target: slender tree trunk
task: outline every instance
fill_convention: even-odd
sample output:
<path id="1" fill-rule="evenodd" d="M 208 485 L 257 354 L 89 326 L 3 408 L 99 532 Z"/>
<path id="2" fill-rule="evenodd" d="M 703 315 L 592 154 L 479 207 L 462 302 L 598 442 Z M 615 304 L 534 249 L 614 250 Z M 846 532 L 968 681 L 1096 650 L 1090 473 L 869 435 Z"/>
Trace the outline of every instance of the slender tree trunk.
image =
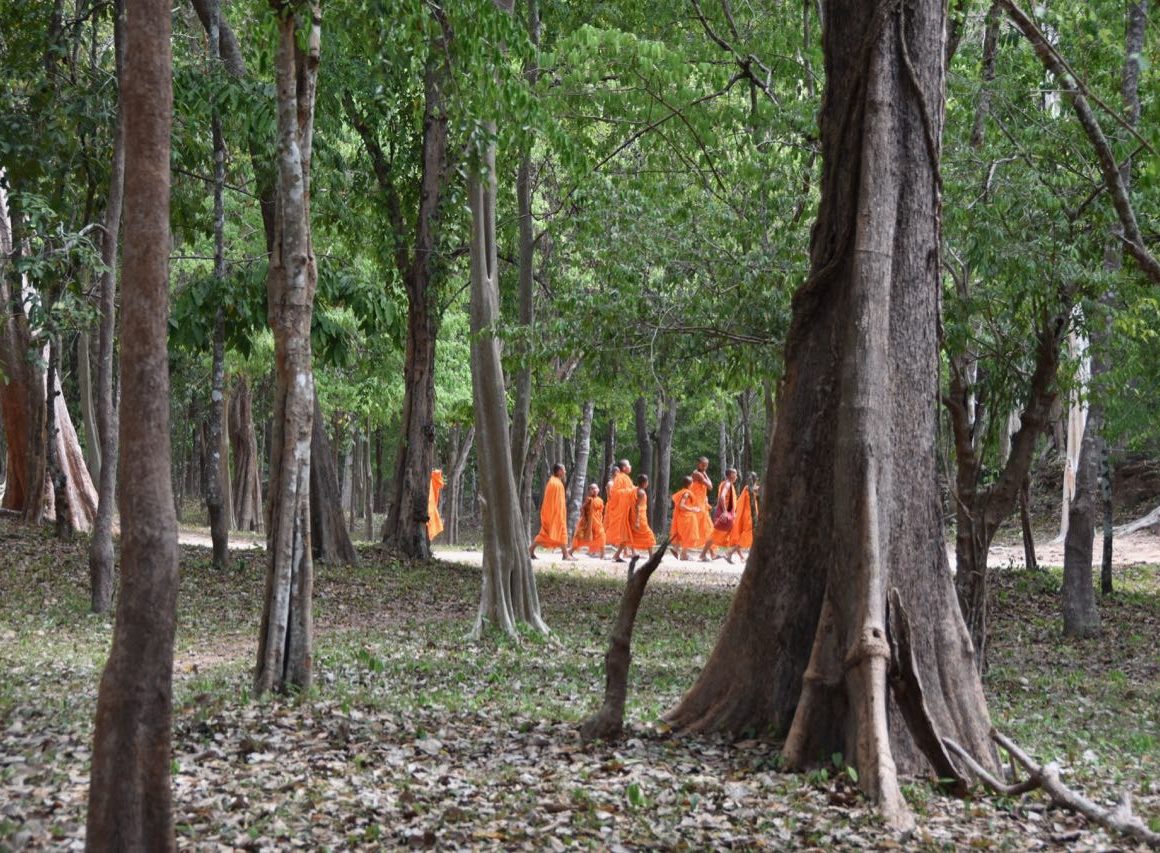
<path id="1" fill-rule="evenodd" d="M 716 648 L 693 687 L 669 717 L 678 730 L 766 730 L 787 735 L 783 753 L 790 767 L 803 767 L 840 751 L 858 771 L 858 784 L 896 826 L 913 823 L 898 787 L 898 771 L 958 775 L 941 746 L 941 736 L 962 742 L 993 772 L 999 764 L 989 737 L 990 723 L 968 636 L 957 608 L 943 544 L 936 475 L 937 310 L 940 273 L 938 163 L 942 119 L 944 7 L 938 2 L 866 4 L 836 0 L 825 4 L 826 89 L 821 116 L 823 163 L 821 202 L 812 240 L 810 277 L 794 297 L 774 442 L 765 483 L 794 485 L 767 490 L 763 521 Z"/>
<path id="2" fill-rule="evenodd" d="M 594 414 L 594 401 L 588 400 L 584 404 L 577 434 L 576 459 L 569 474 L 568 491 L 568 530 L 574 530 L 578 520 L 586 490 L 588 464 L 590 452 L 592 423 Z"/>
<path id="3" fill-rule="evenodd" d="M 499 275 L 495 227 L 496 181 L 494 141 L 488 143 L 482 159 L 469 176 L 468 193 L 471 212 L 471 290 L 470 310 L 472 379 L 482 496 L 485 502 L 483 524 L 484 537 L 481 598 L 474 633 L 479 636 L 486 623 L 514 636 L 517 622 L 525 622 L 542 634 L 549 631 L 540 614 L 538 592 L 528 550 L 529 544 L 520 510 L 517 485 L 512 472 L 505 387 L 499 342 L 493 331 L 499 318 Z M 512 0 L 497 0 L 497 5 L 510 13 Z M 494 123 L 485 132 L 494 134 Z"/>
<path id="4" fill-rule="evenodd" d="M 1027 569 L 1034 571 L 1039 569 L 1036 555 L 1034 539 L 1030 513 L 1030 476 L 1026 475 L 1020 488 L 1020 509 L 1022 536 L 1025 555 L 1025 565 Z"/>
<path id="5" fill-rule="evenodd" d="M 772 381 L 767 378 L 763 382 L 763 396 L 765 419 L 765 431 L 762 461 L 767 466 L 771 455 L 776 425 L 776 395 Z"/>
<path id="6" fill-rule="evenodd" d="M 370 419 L 368 416 L 367 423 L 367 430 L 364 436 L 362 458 L 363 465 L 362 474 L 362 488 L 364 527 L 364 538 L 368 543 L 374 540 L 373 512 L 374 482 L 372 466 L 372 457 Z"/>
<path id="7" fill-rule="evenodd" d="M 312 553 L 315 559 L 322 563 L 352 565 L 357 563 L 357 555 L 344 516 L 344 504 L 339 484 L 335 459 L 325 426 L 325 420 L 315 393 L 313 403 L 310 478 L 310 510 L 312 545 Z"/>
<path id="8" fill-rule="evenodd" d="M 1098 496 L 1097 475 L 1098 459 L 1092 446 L 1102 425 L 1097 412 L 1090 412 L 1083 442 L 1084 447 L 1080 454 L 1081 464 L 1077 475 L 1076 496 L 1071 506 L 1067 537 L 1065 543 L 1062 592 L 1063 632 L 1066 637 L 1086 638 L 1099 634 L 1100 616 L 1096 603 L 1092 575 L 1092 547 L 1094 535 L 1095 506 Z"/>
<path id="9" fill-rule="evenodd" d="M 313 575 L 310 516 L 312 433 L 316 404 L 311 358 L 310 326 L 317 276 L 311 237 L 309 187 L 315 93 L 320 51 L 321 12 L 317 2 L 295 4 L 278 17 L 276 56 L 278 152 L 278 221 L 267 279 L 268 311 L 275 344 L 275 376 L 273 433 L 270 448 L 270 520 L 267 537 L 267 574 L 254 689 L 259 696 L 269 690 L 308 689 L 312 683 L 313 655 L 312 591 Z M 300 18 L 306 36 L 305 51 L 299 49 L 295 31 Z"/>
<path id="10" fill-rule="evenodd" d="M 608 497 L 607 488 L 608 473 L 616 460 L 616 426 L 615 415 L 609 412 L 603 447 L 603 465 L 599 479 L 602 489 L 603 500 L 607 503 Z"/>
<path id="11" fill-rule="evenodd" d="M 669 516 L 672 501 L 668 499 L 671 491 L 672 448 L 677 408 L 677 399 L 662 392 L 660 401 L 661 409 L 657 435 L 658 459 L 656 479 L 653 491 L 653 517 L 651 526 L 659 535 L 669 530 Z"/>
<path id="12" fill-rule="evenodd" d="M 60 430 L 57 421 L 58 399 L 61 395 L 58 382 L 58 368 L 60 349 L 59 336 L 53 331 L 49 336 L 46 378 L 46 419 L 45 436 L 46 466 L 51 483 L 54 502 L 56 536 L 61 539 L 70 539 L 75 531 L 72 508 L 69 498 L 69 478 L 58 450 Z"/>
<path id="13" fill-rule="evenodd" d="M 225 413 L 225 320 L 220 295 L 215 312 L 212 345 L 210 404 L 207 437 L 209 451 L 204 488 L 213 552 L 213 566 L 223 568 L 228 563 L 228 540 L 232 514 L 227 512 L 226 499 L 228 492 L 228 462 L 223 466 L 222 455 Z M 224 223 L 225 145 L 219 109 L 215 102 L 211 108 L 211 128 L 214 168 L 213 196 L 214 218 L 214 276 L 218 290 L 224 289 L 226 277 Z M 213 0 L 209 44 L 212 63 L 215 67 L 220 60 L 220 0 Z M 222 468 L 227 468 L 227 475 L 223 479 Z"/>
<path id="14" fill-rule="evenodd" d="M 751 412 L 752 392 L 747 390 L 738 394 L 738 402 L 740 414 L 741 446 L 739 457 L 739 468 L 743 472 L 741 476 L 746 477 L 753 467 Z"/>
<path id="15" fill-rule="evenodd" d="M 649 402 L 642 396 L 636 399 L 634 403 L 634 420 L 639 458 L 639 464 L 636 473 L 647 476 L 652 480 L 651 449 L 651 444 L 649 436 L 647 410 Z"/>
<path id="16" fill-rule="evenodd" d="M 243 531 L 261 531 L 264 513 L 261 492 L 261 482 L 258 465 L 259 456 L 252 414 L 252 397 L 249 385 L 245 377 L 239 376 L 234 383 L 229 399 L 229 426 L 230 450 L 234 463 L 232 483 L 232 499 L 236 529 Z"/>
<path id="17" fill-rule="evenodd" d="M 91 339 L 88 331 L 81 331 L 78 336 L 77 347 L 77 375 L 85 439 L 84 456 L 89 473 L 94 482 L 99 482 L 101 458 L 101 444 L 99 432 L 96 422 L 96 408 L 93 384 L 93 374 L 91 362 Z"/>
<path id="18" fill-rule="evenodd" d="M 86 834 L 88 850 L 174 850 L 176 845 L 172 812 L 171 765 L 171 687 L 178 567 L 177 536 L 170 468 L 168 351 L 169 160 L 172 99 L 170 60 L 170 5 L 156 0 L 126 0 L 125 49 L 127 60 L 121 86 L 125 135 L 125 235 L 122 310 L 121 385 L 126 417 L 121 419 L 119 446 L 125 451 L 120 473 L 122 580 L 111 652 L 100 682 L 96 712 Z"/>
<path id="19" fill-rule="evenodd" d="M 725 475 L 726 469 L 730 467 L 728 456 L 728 425 L 723 418 L 719 423 L 718 445 L 720 470 L 720 479 L 724 479 Z"/>
<path id="20" fill-rule="evenodd" d="M 462 502 L 463 480 L 469 456 L 474 442 L 475 426 L 471 425 L 459 441 L 453 454 L 453 461 L 448 492 L 447 517 L 448 544 L 459 545 L 459 526 L 461 518 Z M 460 428 L 456 427 L 457 434 Z"/>

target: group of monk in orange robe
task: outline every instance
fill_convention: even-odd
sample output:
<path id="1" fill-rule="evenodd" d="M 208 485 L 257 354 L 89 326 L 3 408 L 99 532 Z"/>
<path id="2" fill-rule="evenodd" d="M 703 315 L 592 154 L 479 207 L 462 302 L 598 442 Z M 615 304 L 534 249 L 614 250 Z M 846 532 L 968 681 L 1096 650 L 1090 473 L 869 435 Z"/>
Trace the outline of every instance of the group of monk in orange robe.
<path id="1" fill-rule="evenodd" d="M 623 555 L 643 551 L 651 554 L 657 540 L 648 522 L 648 477 L 642 474 L 633 484 L 629 460 L 621 460 L 613 469 L 613 475 L 607 485 L 608 502 L 606 507 L 597 484 L 590 484 L 571 543 L 568 538 L 564 466 L 557 463 L 547 484 L 541 506 L 541 528 L 530 547 L 530 554 L 535 559 L 537 547 L 560 548 L 563 560 L 575 560 L 574 552 L 583 548 L 593 557 L 604 559 L 606 546 L 614 547 L 612 560 L 623 561 Z M 701 560 L 712 560 L 721 547 L 727 560 L 752 546 L 757 492 L 755 476 L 751 474 L 749 483 L 738 496 L 735 489 L 737 472 L 730 468 L 718 489 L 715 515 L 708 504 L 708 493 L 712 483 L 707 473 L 708 459 L 701 457 L 692 475 L 684 478 L 682 489 L 672 496 L 673 514 L 670 530 L 670 546 L 680 559 L 688 559 L 688 549 L 701 549 Z"/>

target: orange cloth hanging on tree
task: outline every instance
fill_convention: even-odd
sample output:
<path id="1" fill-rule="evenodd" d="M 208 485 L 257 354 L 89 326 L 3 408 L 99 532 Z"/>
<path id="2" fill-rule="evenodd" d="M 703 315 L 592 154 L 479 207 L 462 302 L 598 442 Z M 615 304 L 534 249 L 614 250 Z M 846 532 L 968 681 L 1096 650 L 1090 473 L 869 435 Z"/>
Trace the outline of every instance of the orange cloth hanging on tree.
<path id="1" fill-rule="evenodd" d="M 443 521 L 438 510 L 438 504 L 441 492 L 444 487 L 444 479 L 441 469 L 435 469 L 431 472 L 429 490 L 427 532 L 429 541 L 433 541 L 444 529 Z"/>
<path id="2" fill-rule="evenodd" d="M 734 525 L 729 533 L 728 542 L 729 547 L 736 547 L 747 550 L 752 548 L 755 523 L 753 510 L 756 505 L 756 496 L 751 503 L 749 486 L 745 486 L 741 492 L 737 502 Z"/>
<path id="3" fill-rule="evenodd" d="M 653 548 L 656 544 L 656 538 L 648 522 L 647 505 L 647 494 L 644 489 L 638 489 L 635 507 L 632 507 L 629 543 L 634 550 L 644 550 Z"/>
<path id="4" fill-rule="evenodd" d="M 607 543 L 617 547 L 628 542 L 630 537 L 630 519 L 633 508 L 634 493 L 636 488 L 630 476 L 622 471 L 618 471 L 609 490 L 609 496 L 605 516 L 605 527 Z"/>
<path id="5" fill-rule="evenodd" d="M 541 528 L 535 539 L 535 545 L 553 548 L 562 548 L 566 546 L 568 538 L 567 533 L 566 503 L 564 483 L 559 477 L 552 475 L 546 485 L 540 511 Z"/>
<path id="6" fill-rule="evenodd" d="M 587 497 L 583 505 L 579 521 L 574 536 L 571 550 L 574 551 L 585 546 L 591 556 L 603 558 L 606 541 L 605 529 L 603 520 L 604 514 L 604 503 L 598 494 Z"/>

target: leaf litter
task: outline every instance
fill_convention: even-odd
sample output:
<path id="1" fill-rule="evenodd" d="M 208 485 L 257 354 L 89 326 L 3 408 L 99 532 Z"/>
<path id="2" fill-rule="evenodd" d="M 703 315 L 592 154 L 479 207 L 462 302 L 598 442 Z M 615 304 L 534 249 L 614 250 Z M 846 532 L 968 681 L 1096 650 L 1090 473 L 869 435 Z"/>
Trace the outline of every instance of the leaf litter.
<path id="1" fill-rule="evenodd" d="M 479 849 L 1126 849 L 1121 841 L 1032 795 L 1015 800 L 946 797 L 925 780 L 909 780 L 903 789 L 919 821 L 913 836 L 889 832 L 861 796 L 838 754 L 804 775 L 781 771 L 777 743 L 753 735 L 733 743 L 717 738 L 674 738 L 657 719 L 691 683 L 715 639 L 736 579 L 684 578 L 650 587 L 638 618 L 625 738 L 616 744 L 581 745 L 575 727 L 600 701 L 605 640 L 620 592 L 620 579 L 570 570 L 540 574 L 541 596 L 553 638 L 465 640 L 480 583 L 477 570 L 448 564 L 404 565 L 365 550 L 360 568 L 317 566 L 317 688 L 307 695 L 254 701 L 248 690 L 260 609 L 263 564 L 260 552 L 242 554 L 224 571 L 213 571 L 204 548 L 183 548 L 175 679 L 173 786 L 179 848 L 195 850 L 404 848 Z M 1069 781 L 1109 804 L 1127 789 L 1144 818 L 1160 816 L 1160 669 L 1155 640 L 1160 634 L 1160 583 L 1155 566 L 1133 566 L 1117 578 L 1123 591 L 1102 605 L 1106 627 L 1099 641 L 1078 646 L 1058 639 L 1058 573 L 996 572 L 995 635 L 986 685 L 995 723 L 1045 759 L 1059 760 Z M 92 718 L 99 675 L 111 636 L 111 619 L 87 614 L 85 543 L 66 544 L 3 521 L 0 537 L 8 565 L 0 581 L 0 664 L 9 675 L 0 689 L 0 849 L 83 848 Z"/>

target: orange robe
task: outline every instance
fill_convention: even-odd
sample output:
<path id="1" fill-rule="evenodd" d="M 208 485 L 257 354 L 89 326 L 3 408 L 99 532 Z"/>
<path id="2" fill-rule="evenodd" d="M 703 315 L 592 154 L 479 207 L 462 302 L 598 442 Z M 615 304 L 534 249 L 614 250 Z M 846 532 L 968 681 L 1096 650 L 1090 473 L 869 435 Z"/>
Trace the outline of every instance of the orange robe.
<path id="1" fill-rule="evenodd" d="M 431 472 L 429 490 L 427 532 L 429 541 L 433 541 L 444 529 L 444 525 L 438 509 L 438 504 L 441 492 L 444 487 L 444 478 L 440 469 L 435 469 Z"/>
<path id="2" fill-rule="evenodd" d="M 590 556 L 603 558 L 606 541 L 603 519 L 604 513 L 604 503 L 600 496 L 586 498 L 574 536 L 572 544 L 572 551 L 586 546 Z"/>
<path id="3" fill-rule="evenodd" d="M 546 486 L 540 511 L 541 528 L 534 541 L 536 545 L 552 548 L 563 548 L 568 542 L 565 491 L 563 481 L 554 475 L 549 478 Z"/>
<path id="4" fill-rule="evenodd" d="M 629 475 L 618 471 L 613 480 L 609 493 L 605 516 L 605 526 L 607 542 L 615 547 L 627 543 L 630 537 L 630 518 L 633 507 L 635 488 Z"/>
<path id="5" fill-rule="evenodd" d="M 686 549 L 699 547 L 699 533 L 698 518 L 701 514 L 697 509 L 698 505 L 696 497 L 691 488 L 685 488 L 680 490 L 672 496 L 673 506 L 673 513 L 670 530 L 670 536 L 671 544 Z"/>
<path id="6" fill-rule="evenodd" d="M 629 543 L 635 550 L 644 550 L 653 548 L 656 544 L 656 538 L 648 523 L 647 502 L 647 493 L 639 489 L 636 500 L 636 505 L 632 508 Z"/>
<path id="7" fill-rule="evenodd" d="M 696 500 L 697 505 L 701 507 L 701 513 L 695 513 L 697 535 L 695 540 L 689 543 L 687 547 L 701 548 L 710 541 L 713 528 L 713 524 L 710 507 L 707 496 L 709 488 L 704 484 L 694 480 L 690 488 Z"/>
<path id="8" fill-rule="evenodd" d="M 736 514 L 737 510 L 735 490 L 729 480 L 723 480 L 720 484 L 718 490 L 718 504 L 722 504 L 726 510 L 734 512 L 734 526 L 736 526 Z M 714 546 L 723 547 L 728 547 L 732 529 L 723 531 L 713 527 L 711 531 L 711 541 Z"/>
<path id="9" fill-rule="evenodd" d="M 750 549 L 753 543 L 754 525 L 755 520 L 752 511 L 749 489 L 746 485 L 738 498 L 734 524 L 728 538 L 728 546 L 733 547 L 739 547 L 743 549 Z"/>

